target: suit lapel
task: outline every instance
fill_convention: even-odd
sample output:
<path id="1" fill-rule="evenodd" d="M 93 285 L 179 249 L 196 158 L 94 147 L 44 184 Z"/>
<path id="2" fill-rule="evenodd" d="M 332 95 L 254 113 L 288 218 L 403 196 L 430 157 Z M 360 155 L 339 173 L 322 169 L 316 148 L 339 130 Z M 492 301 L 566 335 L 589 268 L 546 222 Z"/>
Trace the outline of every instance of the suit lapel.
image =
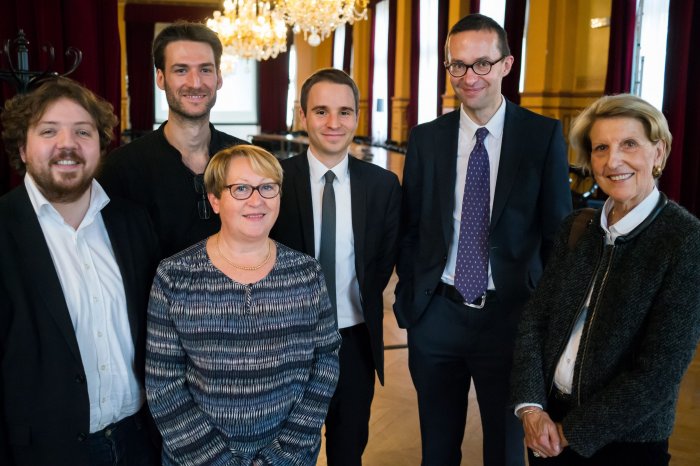
<path id="1" fill-rule="evenodd" d="M 306 152 L 294 157 L 298 176 L 294 176 L 293 188 L 302 229 L 304 252 L 309 255 L 315 257 L 314 225 L 311 193 L 310 180 L 310 174 L 308 161 Z"/>
<path id="2" fill-rule="evenodd" d="M 438 193 L 438 205 L 446 207 L 440 209 L 441 221 L 445 244 L 449 245 L 452 241 L 453 217 L 456 176 L 456 167 L 459 131 L 459 109 L 449 114 L 435 132 L 433 144 L 436 151 L 435 162 L 434 185 Z"/>
<path id="3" fill-rule="evenodd" d="M 363 284 L 364 278 L 363 274 L 364 268 L 363 262 L 365 246 L 366 217 L 367 209 L 367 196 L 365 179 L 363 180 L 361 169 L 361 162 L 348 154 L 349 160 L 350 185 L 351 191 L 351 207 L 353 238 L 354 243 L 355 267 L 359 285 L 361 290 Z"/>
<path id="4" fill-rule="evenodd" d="M 516 177 L 522 157 L 523 151 L 522 147 L 517 147 L 518 143 L 528 139 L 528 135 L 522 133 L 522 125 L 517 121 L 522 118 L 518 113 L 518 108 L 513 104 L 506 100 L 506 111 L 502 141 L 501 152 L 490 225 L 491 232 L 499 220 L 511 191 L 517 180 Z"/>
<path id="5" fill-rule="evenodd" d="M 14 205 L 16 215 L 7 221 L 13 224 L 10 228 L 19 251 L 19 257 L 24 258 L 24 263 L 19 266 L 26 270 L 24 277 L 34 277 L 34 284 L 33 289 L 37 294 L 45 312 L 53 319 L 59 331 L 63 336 L 71 352 L 76 359 L 82 362 L 77 341 L 61 284 L 42 230 L 25 188 L 23 184 L 17 191 Z M 43 312 L 38 309 L 38 313 Z"/>

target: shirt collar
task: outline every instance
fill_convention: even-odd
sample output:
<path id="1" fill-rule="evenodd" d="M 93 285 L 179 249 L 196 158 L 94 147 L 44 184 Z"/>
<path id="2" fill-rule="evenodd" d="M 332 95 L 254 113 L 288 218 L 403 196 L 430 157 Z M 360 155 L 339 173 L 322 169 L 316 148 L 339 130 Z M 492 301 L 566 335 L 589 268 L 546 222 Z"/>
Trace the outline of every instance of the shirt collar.
<path id="1" fill-rule="evenodd" d="M 621 219 L 612 226 L 608 226 L 608 215 L 613 206 L 613 201 L 610 197 L 605 202 L 600 222 L 601 227 L 605 232 L 610 242 L 614 242 L 617 237 L 628 234 L 643 222 L 651 213 L 658 202 L 660 193 L 655 186 L 648 196 L 641 202 L 631 210 Z"/>
<path id="2" fill-rule="evenodd" d="M 40 191 L 30 174 L 26 173 L 24 181 L 30 201 L 37 217 L 52 217 L 65 223 L 61 215 Z M 110 200 L 105 191 L 97 181 L 93 179 L 91 185 L 90 204 L 86 213 L 80 225 L 79 229 L 92 223 L 96 215 L 108 204 Z"/>
<path id="3" fill-rule="evenodd" d="M 309 148 L 307 152 L 311 179 L 318 182 L 325 182 L 324 176 L 328 170 L 332 170 L 338 180 L 339 183 L 344 183 L 349 175 L 348 168 L 349 163 L 348 158 L 349 157 L 347 153 L 339 163 L 330 169 L 317 159 Z"/>
<path id="4" fill-rule="evenodd" d="M 488 130 L 490 135 L 498 139 L 502 138 L 505 119 L 506 105 L 506 100 L 502 97 L 501 104 L 496 112 L 484 126 Z M 477 129 L 481 127 L 471 119 L 465 111 L 463 105 L 460 105 L 460 128 L 468 138 L 468 140 L 472 140 L 474 137 Z"/>

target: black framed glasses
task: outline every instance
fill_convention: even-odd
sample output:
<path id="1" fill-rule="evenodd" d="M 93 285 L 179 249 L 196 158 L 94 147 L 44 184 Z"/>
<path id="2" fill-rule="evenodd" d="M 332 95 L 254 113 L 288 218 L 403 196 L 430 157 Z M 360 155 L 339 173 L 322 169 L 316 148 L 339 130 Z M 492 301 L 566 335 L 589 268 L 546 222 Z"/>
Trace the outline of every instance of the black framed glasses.
<path id="1" fill-rule="evenodd" d="M 457 78 L 465 76 L 470 67 L 476 75 L 482 76 L 490 73 L 492 66 L 503 60 L 507 56 L 502 56 L 501 58 L 493 62 L 486 60 L 479 60 L 470 65 L 464 63 L 460 61 L 450 62 L 452 63 L 445 62 L 444 65 L 450 75 Z"/>
<path id="2" fill-rule="evenodd" d="M 197 202 L 198 214 L 200 219 L 204 220 L 208 220 L 211 216 L 211 209 L 208 202 L 206 190 L 203 178 L 203 174 L 199 174 L 194 176 L 193 182 L 195 191 L 202 196 Z"/>
<path id="3" fill-rule="evenodd" d="M 225 186 L 229 191 L 233 198 L 239 200 L 244 200 L 248 199 L 252 196 L 253 192 L 257 190 L 261 197 L 267 199 L 271 199 L 279 195 L 281 189 L 279 183 L 265 183 L 257 186 L 253 186 L 248 184 L 233 184 Z"/>

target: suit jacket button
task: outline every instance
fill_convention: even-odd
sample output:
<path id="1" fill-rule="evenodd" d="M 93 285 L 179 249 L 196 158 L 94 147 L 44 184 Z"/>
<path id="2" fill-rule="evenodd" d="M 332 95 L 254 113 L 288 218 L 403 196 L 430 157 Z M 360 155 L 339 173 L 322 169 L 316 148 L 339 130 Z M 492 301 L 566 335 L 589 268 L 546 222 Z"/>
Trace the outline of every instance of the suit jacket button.
<path id="1" fill-rule="evenodd" d="M 80 384 L 85 383 L 85 376 L 81 374 L 77 374 L 75 378 L 75 382 Z"/>
<path id="2" fill-rule="evenodd" d="M 80 433 L 77 437 L 77 441 L 79 442 L 83 442 L 87 437 L 87 434 L 83 433 Z"/>
<path id="3" fill-rule="evenodd" d="M 424 293 L 425 293 L 426 296 L 430 296 L 432 294 L 432 290 L 428 289 L 426 289 Z"/>

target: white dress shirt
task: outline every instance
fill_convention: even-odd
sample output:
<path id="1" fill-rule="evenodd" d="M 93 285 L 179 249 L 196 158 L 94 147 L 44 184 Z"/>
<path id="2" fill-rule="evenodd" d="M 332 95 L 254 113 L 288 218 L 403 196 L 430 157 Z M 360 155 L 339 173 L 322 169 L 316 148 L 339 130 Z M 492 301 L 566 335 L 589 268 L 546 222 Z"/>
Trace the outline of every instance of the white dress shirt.
<path id="1" fill-rule="evenodd" d="M 462 206 L 469 159 L 471 153 L 476 143 L 476 131 L 481 127 L 470 119 L 462 107 L 460 107 L 460 115 L 458 145 L 458 151 L 456 155 L 456 169 L 455 198 L 453 214 L 453 234 L 447 257 L 447 262 L 441 278 L 444 283 L 454 285 L 454 280 L 461 220 Z M 484 142 L 489 157 L 490 179 L 490 211 L 492 210 L 500 158 L 505 117 L 506 103 L 502 97 L 502 102 L 499 108 L 485 126 L 489 133 Z M 495 290 L 492 276 L 491 265 L 489 260 L 488 275 L 488 289 Z M 453 154 L 443 154 L 448 158 Z"/>
<path id="2" fill-rule="evenodd" d="M 96 432 L 110 424 L 135 413 L 140 409 L 145 397 L 136 377 L 134 366 L 134 347 L 128 319 L 125 292 L 121 276 L 100 210 L 109 203 L 109 198 L 99 184 L 93 180 L 91 187 L 90 204 L 86 214 L 77 229 L 66 223 L 61 215 L 40 192 L 31 176 L 27 174 L 24 180 L 30 200 L 36 214 L 49 249 L 54 266 L 58 275 L 78 344 L 87 382 L 90 407 L 90 432 Z"/>
<path id="3" fill-rule="evenodd" d="M 359 284 L 356 276 L 352 220 L 350 176 L 348 166 L 348 154 L 342 161 L 331 169 L 336 177 L 333 184 L 336 204 L 336 246 L 335 250 L 336 292 L 338 328 L 346 328 L 364 322 L 361 306 Z M 329 169 L 315 157 L 309 148 L 308 156 L 314 224 L 315 257 L 319 257 L 320 248 L 322 196 L 325 185 L 325 180 L 324 176 Z"/>

